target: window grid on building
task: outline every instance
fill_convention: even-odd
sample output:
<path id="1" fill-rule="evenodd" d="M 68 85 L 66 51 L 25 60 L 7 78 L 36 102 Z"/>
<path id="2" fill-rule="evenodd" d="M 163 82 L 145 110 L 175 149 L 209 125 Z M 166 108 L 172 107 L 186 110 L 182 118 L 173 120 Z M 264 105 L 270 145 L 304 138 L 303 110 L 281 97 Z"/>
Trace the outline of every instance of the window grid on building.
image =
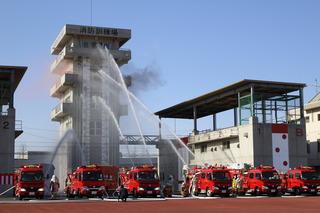
<path id="1" fill-rule="evenodd" d="M 224 141 L 222 145 L 222 149 L 224 150 L 225 149 L 230 149 L 230 141 Z"/>
<path id="2" fill-rule="evenodd" d="M 201 153 L 207 152 L 207 144 L 202 144 L 204 145 L 201 145 L 200 149 L 201 147 Z"/>

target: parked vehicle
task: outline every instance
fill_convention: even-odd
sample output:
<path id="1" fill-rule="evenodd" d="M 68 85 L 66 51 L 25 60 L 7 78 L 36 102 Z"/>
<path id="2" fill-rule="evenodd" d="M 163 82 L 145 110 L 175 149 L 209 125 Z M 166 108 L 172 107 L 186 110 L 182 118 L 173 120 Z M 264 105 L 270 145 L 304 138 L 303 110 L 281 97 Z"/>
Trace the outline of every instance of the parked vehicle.
<path id="1" fill-rule="evenodd" d="M 223 196 L 229 196 L 232 192 L 232 183 L 230 171 L 225 167 L 220 167 L 210 166 L 208 167 L 195 167 L 187 171 L 184 183 L 182 185 L 182 195 L 185 197 L 191 195 L 191 194 L 196 196 L 202 193 L 207 195 L 208 197 L 216 195 Z"/>
<path id="2" fill-rule="evenodd" d="M 127 188 L 129 194 L 133 195 L 135 197 L 144 197 L 149 196 L 156 197 L 160 195 L 160 182 L 156 168 L 152 166 L 148 165 L 143 165 L 145 166 L 132 167 L 130 170 L 122 168 L 119 175 L 120 177 L 120 184 Z"/>
<path id="3" fill-rule="evenodd" d="M 101 169 L 103 176 L 105 189 L 107 194 L 110 195 L 112 195 L 117 189 L 119 182 L 119 167 L 115 166 L 99 166 L 100 170 Z"/>
<path id="4" fill-rule="evenodd" d="M 44 197 L 44 185 L 45 183 L 43 169 L 42 165 L 26 165 L 21 167 L 16 170 L 15 180 L 16 178 L 15 196 L 20 200 L 24 199 L 22 198 L 27 198 L 34 197 L 38 199 L 43 199 Z"/>
<path id="5" fill-rule="evenodd" d="M 74 197 L 76 196 L 80 198 L 84 197 L 97 197 L 102 198 L 106 194 L 105 181 L 103 173 L 101 167 L 100 167 L 96 165 L 90 165 L 86 166 L 82 166 L 78 167 L 77 168 L 72 174 L 68 174 L 68 176 L 66 182 L 65 192 L 68 198 Z"/>
<path id="6" fill-rule="evenodd" d="M 260 166 L 258 167 L 249 169 L 242 174 L 240 179 L 241 183 L 241 188 L 239 191 L 240 194 L 244 194 L 249 193 L 253 195 L 267 194 L 268 195 L 277 195 L 282 193 L 281 180 L 280 176 L 276 169 L 274 167 L 268 166 Z"/>
<path id="7" fill-rule="evenodd" d="M 320 172 L 315 170 L 314 168 L 305 166 L 301 166 L 296 168 L 289 170 L 285 176 L 283 181 L 286 191 L 287 192 L 292 194 L 299 195 L 303 193 L 313 194 L 316 195 L 319 191 L 320 193 Z"/>

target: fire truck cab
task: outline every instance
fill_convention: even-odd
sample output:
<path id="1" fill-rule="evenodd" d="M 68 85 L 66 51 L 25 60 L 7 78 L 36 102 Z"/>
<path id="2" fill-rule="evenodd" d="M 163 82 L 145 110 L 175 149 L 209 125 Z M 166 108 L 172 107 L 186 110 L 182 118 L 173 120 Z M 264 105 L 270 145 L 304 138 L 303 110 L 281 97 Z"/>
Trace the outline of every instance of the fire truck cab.
<path id="1" fill-rule="evenodd" d="M 135 197 L 142 196 L 140 197 L 147 196 L 151 196 L 156 197 L 161 194 L 160 193 L 160 182 L 156 168 L 152 166 L 148 165 L 143 165 L 145 166 L 134 167 L 129 170 L 123 169 L 120 172 L 120 183 L 124 185 L 124 186 L 128 191 L 129 194 L 131 194 Z"/>
<path id="2" fill-rule="evenodd" d="M 249 193 L 253 195 L 258 195 L 262 194 L 275 195 L 280 194 L 282 191 L 280 175 L 278 174 L 277 170 L 270 166 L 258 166 L 260 167 L 250 169 L 242 175 L 241 180 L 241 186 L 240 193 L 242 194 Z"/>
<path id="3" fill-rule="evenodd" d="M 72 174 L 68 174 L 68 176 L 66 182 L 65 192 L 68 198 L 74 197 L 77 196 L 80 198 L 85 196 L 86 197 L 96 197 L 103 198 L 103 197 L 106 193 L 105 183 L 104 176 L 102 170 L 99 166 L 95 165 L 90 165 L 86 166 L 82 166 L 78 167 L 77 168 Z"/>
<path id="4" fill-rule="evenodd" d="M 44 195 L 44 185 L 45 183 L 43 169 L 42 165 L 24 165 L 26 166 L 22 166 L 16 170 L 16 179 L 15 196 L 21 200 L 24 198 L 33 197 L 37 198 L 38 199 L 43 199 Z"/>
<path id="5" fill-rule="evenodd" d="M 302 193 L 317 194 L 320 190 L 320 172 L 311 167 L 301 166 L 299 167 L 298 167 L 288 171 L 286 175 L 284 177 L 284 181 L 286 189 L 286 192 L 298 195 Z"/>
<path id="6" fill-rule="evenodd" d="M 200 168 L 196 167 L 188 171 L 187 178 L 186 176 L 185 181 L 182 185 L 182 196 L 189 196 L 191 193 L 196 196 L 201 193 L 205 193 L 208 197 L 216 195 L 223 196 L 229 196 L 232 192 L 232 181 L 230 171 L 225 167 L 217 167 L 211 166 L 207 168 Z"/>

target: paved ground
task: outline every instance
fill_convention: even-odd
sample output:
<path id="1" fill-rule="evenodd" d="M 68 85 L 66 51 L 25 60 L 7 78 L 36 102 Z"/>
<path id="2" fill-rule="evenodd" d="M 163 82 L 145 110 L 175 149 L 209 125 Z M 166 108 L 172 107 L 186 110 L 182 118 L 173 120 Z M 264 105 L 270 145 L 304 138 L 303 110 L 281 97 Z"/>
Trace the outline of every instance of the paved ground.
<path id="1" fill-rule="evenodd" d="M 150 199 L 146 199 L 130 200 L 126 203 L 119 202 L 113 202 L 116 200 L 86 200 L 42 201 L 17 201 L 10 203 L 0 202 L 0 213 L 13 213 L 11 212 L 28 213 L 49 213 L 53 212 L 57 213 L 91 213 L 110 212 L 115 213 L 119 212 L 124 213 L 174 213 L 206 213 L 211 212 L 240 213 L 244 212 L 257 213 L 284 213 L 288 212 L 292 213 L 305 212 L 320 212 L 320 197 L 278 197 L 274 198 L 260 197 L 251 197 L 249 198 L 195 199 L 190 198 L 186 199 L 177 198 L 175 199 L 162 199 L 158 200 Z"/>

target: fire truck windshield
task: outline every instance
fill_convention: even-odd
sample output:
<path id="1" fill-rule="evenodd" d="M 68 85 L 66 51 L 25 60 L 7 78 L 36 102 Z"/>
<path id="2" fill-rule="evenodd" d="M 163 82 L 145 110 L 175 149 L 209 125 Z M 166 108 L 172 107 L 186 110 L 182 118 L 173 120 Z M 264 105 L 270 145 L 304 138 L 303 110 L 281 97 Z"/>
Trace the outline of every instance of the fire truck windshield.
<path id="1" fill-rule="evenodd" d="M 157 172 L 153 171 L 151 172 L 138 172 L 137 176 L 138 180 L 158 180 L 158 176 Z"/>
<path id="2" fill-rule="evenodd" d="M 98 171 L 85 171 L 84 173 L 83 171 L 83 176 L 82 180 L 85 181 L 102 181 L 103 179 L 103 177 L 102 172 Z"/>
<path id="3" fill-rule="evenodd" d="M 267 172 L 263 172 L 261 173 L 262 175 L 262 179 L 267 180 L 279 180 L 280 178 L 279 174 L 275 171 L 271 171 Z"/>
<path id="4" fill-rule="evenodd" d="M 212 172 L 211 175 L 211 179 L 214 180 L 230 180 L 230 174 L 227 172 Z"/>
<path id="5" fill-rule="evenodd" d="M 320 180 L 320 173 L 318 172 L 302 172 L 302 179 L 305 180 Z"/>
<path id="6" fill-rule="evenodd" d="M 37 181 L 41 181 L 43 178 L 43 173 L 41 172 L 22 172 L 21 175 L 21 180 L 22 182 Z"/>

